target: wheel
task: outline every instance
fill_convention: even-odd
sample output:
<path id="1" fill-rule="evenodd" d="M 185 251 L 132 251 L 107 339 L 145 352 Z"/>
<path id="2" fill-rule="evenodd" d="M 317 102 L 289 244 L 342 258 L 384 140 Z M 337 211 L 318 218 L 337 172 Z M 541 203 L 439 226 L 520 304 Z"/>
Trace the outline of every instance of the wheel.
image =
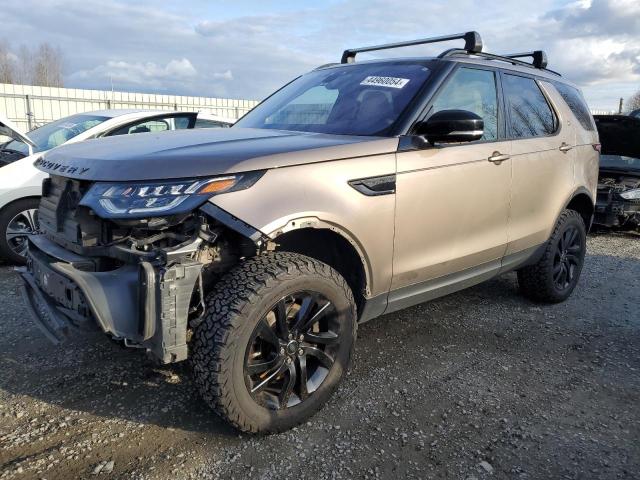
<path id="1" fill-rule="evenodd" d="M 518 282 L 522 293 L 527 297 L 535 301 L 549 303 L 556 303 L 566 300 L 571 294 L 576 286 L 580 276 L 586 251 L 586 230 L 583 219 L 577 211 L 569 210 L 563 211 L 547 244 L 541 259 L 536 264 L 522 268 L 517 272 Z"/>
<path id="2" fill-rule="evenodd" d="M 39 229 L 38 214 L 39 199 L 35 198 L 26 198 L 14 202 L 5 207 L 0 213 L 0 255 L 10 261 L 19 264 L 24 264 L 28 241 L 30 235 L 38 234 Z"/>
<path id="3" fill-rule="evenodd" d="M 195 381 L 204 400 L 217 414 L 243 432 L 268 433 L 286 430 L 304 421 L 321 408 L 337 387 L 349 366 L 356 336 L 356 308 L 352 293 L 343 277 L 325 263 L 297 254 L 276 252 L 261 255 L 245 261 L 220 280 L 213 292 L 207 295 L 204 320 L 193 331 L 192 358 Z"/>

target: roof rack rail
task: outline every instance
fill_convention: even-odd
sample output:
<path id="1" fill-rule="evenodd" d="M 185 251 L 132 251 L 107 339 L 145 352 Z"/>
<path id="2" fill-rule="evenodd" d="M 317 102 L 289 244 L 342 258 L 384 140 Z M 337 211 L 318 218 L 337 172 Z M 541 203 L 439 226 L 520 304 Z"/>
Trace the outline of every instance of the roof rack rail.
<path id="1" fill-rule="evenodd" d="M 482 51 L 483 44 L 480 34 L 475 31 L 471 31 L 465 33 L 441 36 L 437 37 L 427 38 L 409 41 L 385 44 L 373 46 L 348 49 L 344 51 L 341 60 L 342 64 L 354 62 L 357 53 L 367 52 L 394 48 L 441 42 L 460 39 L 465 39 L 465 45 L 463 51 L 470 53 L 478 53 Z"/>
<path id="2" fill-rule="evenodd" d="M 486 52 L 467 52 L 466 50 L 458 49 L 450 49 L 440 54 L 437 58 L 443 58 L 458 55 L 467 55 L 472 54 L 484 58 L 506 62 L 515 65 L 541 69 L 556 75 L 561 76 L 561 74 L 557 72 L 547 68 L 547 57 L 544 51 L 537 51 L 503 55 L 494 54 Z M 518 59 L 526 56 L 527 57 L 530 56 L 534 58 L 533 64 Z"/>
<path id="3" fill-rule="evenodd" d="M 528 57 L 532 57 L 533 61 L 532 65 L 536 68 L 542 69 L 546 69 L 548 63 L 547 56 L 545 52 L 541 50 L 534 51 L 512 54 L 506 54 L 502 56 L 513 59 L 517 58 Z"/>

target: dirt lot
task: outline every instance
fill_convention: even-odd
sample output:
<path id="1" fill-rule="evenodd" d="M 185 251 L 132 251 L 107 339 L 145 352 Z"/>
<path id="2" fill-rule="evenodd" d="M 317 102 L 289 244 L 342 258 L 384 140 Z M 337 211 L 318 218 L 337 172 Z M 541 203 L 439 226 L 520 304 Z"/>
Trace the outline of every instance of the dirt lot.
<path id="1" fill-rule="evenodd" d="M 355 366 L 329 405 L 305 425 L 290 432 L 269 437 L 242 437 L 212 416 L 195 394 L 187 366 L 156 368 L 139 352 L 126 351 L 99 336 L 73 340 L 62 349 L 50 345 L 30 322 L 15 289 L 18 279 L 8 266 L 0 266 L 0 479 L 144 478 L 153 479 L 213 478 L 448 478 L 592 479 L 640 478 L 640 239 L 621 235 L 596 235 L 589 238 L 589 253 L 581 283 L 569 302 L 551 307 L 534 305 L 517 295 L 515 275 L 507 275 L 470 290 L 370 322 L 360 328 Z"/>

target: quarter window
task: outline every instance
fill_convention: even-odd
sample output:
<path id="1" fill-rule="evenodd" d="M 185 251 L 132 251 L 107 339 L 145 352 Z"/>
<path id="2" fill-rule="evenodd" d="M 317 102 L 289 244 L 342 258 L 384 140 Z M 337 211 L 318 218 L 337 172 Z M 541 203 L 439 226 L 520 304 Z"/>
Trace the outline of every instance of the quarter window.
<path id="1" fill-rule="evenodd" d="M 587 130 L 594 131 L 595 127 L 592 116 L 580 91 L 575 88 L 563 83 L 555 82 L 553 84 L 583 128 Z"/>
<path id="2" fill-rule="evenodd" d="M 483 118 L 484 124 L 484 131 L 483 140 L 496 140 L 498 136 L 498 106 L 495 76 L 493 71 L 465 68 L 461 68 L 456 71 L 451 79 L 437 97 L 433 105 L 432 113 L 444 110 L 466 110 L 474 113 Z"/>
<path id="3" fill-rule="evenodd" d="M 556 131 L 557 125 L 557 120 L 554 113 L 534 79 L 505 74 L 503 84 L 505 102 L 508 113 L 508 130 L 511 138 L 523 138 L 550 135 Z"/>

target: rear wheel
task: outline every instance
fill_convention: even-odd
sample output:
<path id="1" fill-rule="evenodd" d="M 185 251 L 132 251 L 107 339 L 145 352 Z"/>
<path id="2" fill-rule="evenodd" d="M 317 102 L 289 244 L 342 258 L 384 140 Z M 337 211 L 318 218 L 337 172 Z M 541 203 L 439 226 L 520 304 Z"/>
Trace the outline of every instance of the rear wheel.
<path id="1" fill-rule="evenodd" d="M 13 263 L 24 264 L 27 258 L 25 258 L 28 242 L 28 237 L 39 233 L 38 215 L 39 199 L 35 198 L 26 198 L 14 202 L 5 207 L 0 213 L 0 255 Z"/>
<path id="2" fill-rule="evenodd" d="M 543 256 L 536 264 L 522 268 L 518 272 L 518 283 L 523 294 L 534 301 L 552 303 L 564 301 L 570 296 L 576 286 L 580 276 L 586 251 L 586 230 L 583 219 L 578 212 L 571 210 L 565 210 L 561 215 L 551 236 L 547 243 Z"/>
<path id="3" fill-rule="evenodd" d="M 205 401 L 222 417 L 240 430 L 251 432 L 276 432 L 290 428 L 302 422 L 322 407 L 336 388 L 348 368 L 356 337 L 356 310 L 352 294 L 345 280 L 332 268 L 314 259 L 292 253 L 270 253 L 246 261 L 223 278 L 207 298 L 205 320 L 194 330 L 193 361 L 196 383 Z"/>

